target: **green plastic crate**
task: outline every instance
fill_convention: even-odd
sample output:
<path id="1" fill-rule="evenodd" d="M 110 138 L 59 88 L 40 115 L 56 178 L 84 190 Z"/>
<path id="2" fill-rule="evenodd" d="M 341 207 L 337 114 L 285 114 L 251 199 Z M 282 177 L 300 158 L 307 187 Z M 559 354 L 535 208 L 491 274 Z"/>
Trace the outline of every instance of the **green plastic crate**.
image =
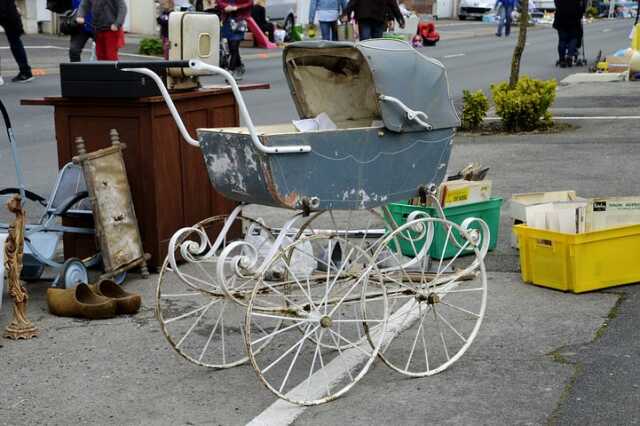
<path id="1" fill-rule="evenodd" d="M 494 250 L 497 244 L 501 206 L 504 199 L 497 197 L 486 201 L 451 207 L 444 208 L 444 212 L 447 219 L 455 223 L 460 224 L 469 217 L 479 218 L 486 222 L 490 230 L 490 239 L 489 250 Z M 459 249 L 450 241 L 443 255 L 447 234 L 446 229 L 440 224 L 436 224 L 434 238 L 429 254 L 434 259 L 446 259 L 454 257 Z M 432 217 L 439 217 L 435 208 L 410 205 L 402 203 L 393 203 L 388 205 L 393 218 L 398 225 L 405 224 L 409 214 L 416 210 L 425 212 Z M 422 249 L 424 241 L 416 241 L 414 250 L 412 243 L 402 238 L 397 238 L 399 243 L 402 254 L 406 256 L 413 256 Z M 454 235 L 458 237 L 458 241 L 462 241 L 458 232 L 454 230 Z M 471 228 L 479 229 L 478 225 L 474 223 Z M 469 250 L 466 254 L 470 254 L 474 252 Z"/>

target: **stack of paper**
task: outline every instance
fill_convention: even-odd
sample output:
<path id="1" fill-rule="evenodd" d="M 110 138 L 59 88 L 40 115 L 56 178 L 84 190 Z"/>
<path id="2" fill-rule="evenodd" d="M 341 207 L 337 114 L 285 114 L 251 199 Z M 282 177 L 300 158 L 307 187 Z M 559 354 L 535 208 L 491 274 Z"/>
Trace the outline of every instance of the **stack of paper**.
<path id="1" fill-rule="evenodd" d="M 592 199 L 587 210 L 586 221 L 586 225 L 587 231 L 595 231 L 619 226 L 640 224 L 640 197 L 612 197 L 610 198 L 598 198 Z"/>
<path id="2" fill-rule="evenodd" d="M 586 228 L 585 224 L 585 220 L 587 205 L 587 201 L 573 201 L 569 202 L 560 202 L 541 204 L 528 207 L 526 211 L 526 223 L 529 227 L 573 234 L 585 232 Z"/>

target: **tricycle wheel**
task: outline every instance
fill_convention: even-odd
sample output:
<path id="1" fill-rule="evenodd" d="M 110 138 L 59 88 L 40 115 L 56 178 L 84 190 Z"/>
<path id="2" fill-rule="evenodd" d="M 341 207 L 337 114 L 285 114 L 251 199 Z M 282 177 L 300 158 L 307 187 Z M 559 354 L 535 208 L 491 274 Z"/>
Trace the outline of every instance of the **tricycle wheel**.
<path id="1" fill-rule="evenodd" d="M 460 225 L 442 219 L 425 217 L 410 221 L 391 232 L 380 246 L 376 256 L 381 273 L 377 278 L 388 290 L 390 315 L 387 330 L 387 336 L 378 355 L 389 367 L 405 375 L 415 377 L 429 376 L 443 371 L 455 362 L 467 351 L 477 334 L 485 314 L 487 294 L 487 279 L 483 260 L 488 247 L 489 231 L 485 223 L 477 220 L 470 220 Z M 431 250 L 434 229 L 446 235 L 443 247 L 437 250 L 445 259 L 431 259 L 428 254 Z M 448 249 L 453 246 L 453 252 Z"/>
<path id="2" fill-rule="evenodd" d="M 369 292 L 369 277 L 379 273 L 370 255 L 363 249 L 338 236 L 318 234 L 299 238 L 289 245 L 280 249 L 265 271 L 283 264 L 285 288 L 281 287 L 281 281 L 273 282 L 266 271 L 259 276 L 249 303 L 245 323 L 245 340 L 250 361 L 260 379 L 271 392 L 283 399 L 299 405 L 316 405 L 330 401 L 342 395 L 364 376 L 374 361 L 382 341 L 387 315 L 387 298 L 383 285 Z M 296 266 L 300 263 L 289 263 L 294 252 L 314 261 L 315 265 Z M 339 262 L 335 262 L 326 254 L 339 244 L 344 254 Z M 367 341 L 364 329 L 371 328 L 371 347 Z M 278 323 L 277 328 L 268 322 Z"/>

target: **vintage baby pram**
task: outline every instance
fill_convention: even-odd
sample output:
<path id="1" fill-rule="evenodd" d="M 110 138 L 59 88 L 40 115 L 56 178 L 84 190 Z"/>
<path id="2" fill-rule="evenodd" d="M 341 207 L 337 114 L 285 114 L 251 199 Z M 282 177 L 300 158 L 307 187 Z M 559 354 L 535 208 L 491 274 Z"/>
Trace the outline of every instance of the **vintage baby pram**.
<path id="1" fill-rule="evenodd" d="M 246 128 L 199 129 L 197 142 L 189 136 L 160 79 L 147 69 L 127 69 L 151 76 L 159 85 L 185 139 L 202 150 L 212 185 L 225 196 L 242 204 L 228 216 L 215 217 L 176 232 L 169 245 L 169 254 L 160 273 L 157 292 L 157 316 L 170 345 L 187 360 L 206 367 L 225 368 L 250 362 L 266 387 L 278 396 L 296 404 L 313 405 L 332 400 L 348 391 L 366 372 L 377 357 L 393 369 L 409 376 L 428 376 L 446 369 L 465 352 L 477 334 L 486 307 L 486 279 L 483 261 L 489 240 L 488 228 L 482 221 L 470 219 L 458 226 L 442 218 L 411 212 L 403 225 L 396 222 L 384 205 L 416 196 L 435 203 L 434 190 L 444 178 L 458 119 L 451 101 L 445 69 L 439 62 L 423 56 L 405 43 L 392 40 L 371 40 L 360 43 L 303 42 L 290 45 L 283 52 L 284 69 L 299 115 L 306 120 L 325 112 L 338 128 L 300 133 L 291 123 L 255 128 L 232 75 L 218 68 L 190 60 L 189 66 L 221 74 L 233 88 Z M 298 210 L 280 229 L 270 228 L 261 219 L 243 216 L 249 203 Z M 437 225 L 445 228 L 448 244 L 458 247 L 455 257 L 432 262 L 428 255 Z"/>

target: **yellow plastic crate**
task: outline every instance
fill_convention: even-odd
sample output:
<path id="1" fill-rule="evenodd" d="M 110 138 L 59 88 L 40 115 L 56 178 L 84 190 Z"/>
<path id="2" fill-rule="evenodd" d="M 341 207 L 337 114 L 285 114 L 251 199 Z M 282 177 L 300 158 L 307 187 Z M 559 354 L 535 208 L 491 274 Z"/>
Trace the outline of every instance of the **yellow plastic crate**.
<path id="1" fill-rule="evenodd" d="M 640 225 L 627 226 L 580 234 L 567 234 L 551 231 L 531 228 L 524 225 L 517 225 L 512 228 L 519 239 L 521 272 L 523 281 L 560 290 L 580 293 L 629 283 L 640 282 Z"/>

